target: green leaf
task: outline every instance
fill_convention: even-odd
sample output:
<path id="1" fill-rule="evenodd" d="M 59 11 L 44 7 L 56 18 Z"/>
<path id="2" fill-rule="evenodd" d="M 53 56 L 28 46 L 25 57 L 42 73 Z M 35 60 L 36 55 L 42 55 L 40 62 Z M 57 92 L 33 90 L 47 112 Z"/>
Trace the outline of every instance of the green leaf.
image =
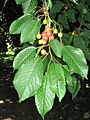
<path id="1" fill-rule="evenodd" d="M 73 83 L 70 70 L 69 70 L 67 65 L 63 65 L 63 69 L 66 80 L 67 84 L 71 86 L 73 86 Z"/>
<path id="2" fill-rule="evenodd" d="M 69 21 L 73 23 L 76 22 L 75 16 L 76 12 L 77 11 L 73 9 L 69 9 L 67 12 L 69 20 Z"/>
<path id="3" fill-rule="evenodd" d="M 21 40 L 20 38 L 21 42 L 22 43 L 35 41 L 36 40 L 36 36 L 40 29 L 40 21 L 37 21 L 33 20 L 29 22 L 27 27 L 25 27 L 21 34 Z"/>
<path id="4" fill-rule="evenodd" d="M 84 23 L 82 24 L 90 30 L 90 23 Z"/>
<path id="5" fill-rule="evenodd" d="M 64 13 L 59 15 L 58 17 L 58 21 L 65 29 L 69 29 L 68 19 L 66 15 L 67 13 L 65 11 Z"/>
<path id="6" fill-rule="evenodd" d="M 84 6 L 83 13 L 83 14 L 87 14 L 88 12 L 87 8 L 85 7 Z"/>
<path id="7" fill-rule="evenodd" d="M 32 21 L 33 17 L 31 14 L 29 15 L 25 15 L 19 18 L 12 23 L 9 30 L 11 34 L 18 34 L 22 32 L 24 28 L 26 28 L 31 21 Z"/>
<path id="8" fill-rule="evenodd" d="M 53 1 L 49 0 L 47 2 L 47 9 L 51 8 L 50 9 L 53 7 L 52 6 L 52 2 Z"/>
<path id="9" fill-rule="evenodd" d="M 55 39 L 55 40 L 50 41 L 50 46 L 52 50 L 56 56 L 61 58 L 61 54 L 62 46 L 59 41 Z"/>
<path id="10" fill-rule="evenodd" d="M 4 6 L 3 4 L 4 8 L 6 4 L 7 4 L 8 0 L 4 0 Z"/>
<path id="11" fill-rule="evenodd" d="M 90 51 L 89 50 L 85 50 L 84 53 L 87 60 L 90 61 Z"/>
<path id="12" fill-rule="evenodd" d="M 88 68 L 86 61 L 86 60 L 83 53 L 81 49 L 72 47 L 73 46 L 64 46 L 62 50 L 62 52 L 63 60 L 68 64 L 69 68 L 71 71 L 79 74 L 83 77 L 87 78 Z"/>
<path id="13" fill-rule="evenodd" d="M 74 43 L 73 41 L 74 47 L 75 47 L 79 48 L 83 50 L 87 49 L 86 48 L 85 42 L 83 38 L 79 36 L 75 37 L 74 38 Z"/>
<path id="14" fill-rule="evenodd" d="M 30 13 L 34 13 L 36 9 L 37 4 L 37 0 L 28 0 L 23 3 L 22 4 L 23 13 L 26 14 Z"/>
<path id="15" fill-rule="evenodd" d="M 53 3 L 53 7 L 52 7 L 50 12 L 51 14 L 54 13 L 60 12 L 63 6 L 62 2 L 58 1 L 54 1 Z"/>
<path id="16" fill-rule="evenodd" d="M 45 57 L 47 58 L 42 59 L 43 61 L 44 68 L 44 72 L 48 71 L 47 70 L 50 59 L 50 56 Z"/>
<path id="17" fill-rule="evenodd" d="M 43 118 L 44 120 L 44 115 L 51 109 L 54 103 L 55 95 L 51 90 L 50 87 L 50 80 L 48 74 L 49 73 L 47 73 L 44 78 L 42 86 L 40 88 L 35 96 L 35 100 L 36 106 L 39 112 Z"/>
<path id="18" fill-rule="evenodd" d="M 72 98 L 74 98 L 77 94 L 80 89 L 81 85 L 79 80 L 77 78 L 73 77 L 73 86 L 68 85 L 67 87 L 69 91 L 72 95 Z"/>
<path id="19" fill-rule="evenodd" d="M 14 86 L 17 91 L 19 96 L 19 100 L 20 102 L 36 94 L 37 91 L 40 87 L 42 83 L 43 71 L 43 65 L 42 60 L 38 58 L 39 59 L 34 59 L 29 62 L 27 62 L 21 66 L 17 73 L 16 74 L 13 82 L 14 84 Z"/>
<path id="20" fill-rule="evenodd" d="M 76 4 L 78 4 L 77 1 L 78 0 L 70 0 Z"/>
<path id="21" fill-rule="evenodd" d="M 28 47 L 19 52 L 15 58 L 13 62 L 13 65 L 14 69 L 19 69 L 24 63 L 33 59 L 34 59 L 35 54 L 36 52 L 36 48 L 32 46 L 30 47 Z"/>
<path id="22" fill-rule="evenodd" d="M 66 91 L 66 84 L 64 74 L 63 68 L 58 64 L 56 63 L 52 63 L 50 66 L 50 67 L 48 71 L 49 78 L 51 82 L 51 90 L 58 96 L 60 103 L 62 99 L 65 95 Z"/>
<path id="23" fill-rule="evenodd" d="M 28 0 L 15 0 L 17 4 L 20 4 Z"/>
<path id="24" fill-rule="evenodd" d="M 82 37 L 89 38 L 90 40 L 90 30 L 85 29 L 84 31 L 80 33 L 81 38 Z"/>

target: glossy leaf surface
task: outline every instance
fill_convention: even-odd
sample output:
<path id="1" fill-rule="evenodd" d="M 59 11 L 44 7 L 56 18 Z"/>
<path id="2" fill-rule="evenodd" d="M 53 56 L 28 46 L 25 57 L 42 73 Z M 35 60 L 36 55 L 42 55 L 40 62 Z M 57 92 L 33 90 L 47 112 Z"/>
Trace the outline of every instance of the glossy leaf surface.
<path id="1" fill-rule="evenodd" d="M 36 21 L 34 20 L 29 22 L 27 27 L 25 27 L 21 34 L 21 43 L 30 42 L 34 41 L 35 39 L 36 41 L 36 36 L 40 29 L 40 21 Z"/>
<path id="2" fill-rule="evenodd" d="M 57 57 L 61 57 L 61 52 L 62 46 L 58 40 L 53 40 L 51 41 L 50 42 L 50 46 L 52 50 Z"/>
<path id="3" fill-rule="evenodd" d="M 80 82 L 77 78 L 73 77 L 73 86 L 68 85 L 67 87 L 69 91 L 72 95 L 72 98 L 74 98 L 77 94 L 81 87 L 81 86 Z"/>
<path id="4" fill-rule="evenodd" d="M 19 100 L 20 102 L 34 95 L 35 95 L 35 94 L 40 87 L 42 83 L 43 69 L 43 64 L 41 60 L 42 59 L 35 59 L 31 60 L 32 61 L 26 63 L 22 65 L 16 74 L 13 82 L 15 87 L 17 91 L 19 96 Z"/>
<path id="5" fill-rule="evenodd" d="M 13 65 L 14 69 L 19 69 L 22 65 L 28 61 L 28 62 L 33 59 L 34 59 L 36 51 L 36 48 L 32 46 L 30 47 L 28 47 L 18 53 L 14 60 Z"/>
<path id="6" fill-rule="evenodd" d="M 33 17 L 32 15 L 25 15 L 21 17 L 14 21 L 11 25 L 9 30 L 11 34 L 18 34 L 22 32 L 24 28 L 25 29 L 28 25 L 31 21 L 32 21 Z"/>
<path id="7" fill-rule="evenodd" d="M 62 52 L 63 60 L 68 64 L 69 68 L 71 71 L 79 74 L 83 77 L 87 78 L 88 69 L 86 61 L 83 53 L 81 49 L 72 47 L 73 46 L 64 46 L 62 50 Z"/>
<path id="8" fill-rule="evenodd" d="M 35 96 L 35 102 L 38 110 L 42 117 L 44 118 L 44 116 L 52 107 L 54 103 L 55 94 L 51 91 L 50 86 L 50 80 L 48 74 L 48 72 L 45 76 L 44 81 L 43 79 L 43 84 L 42 85 Z"/>
<path id="9" fill-rule="evenodd" d="M 23 4 L 22 2 L 22 6 L 23 12 L 24 14 L 33 13 L 35 12 L 37 3 L 37 0 L 26 0 Z"/>
<path id="10" fill-rule="evenodd" d="M 66 84 L 64 74 L 63 68 L 58 64 L 56 63 L 52 63 L 48 72 L 49 72 L 48 75 L 49 73 L 49 78 L 51 82 L 51 90 L 58 96 L 60 103 L 62 99 L 63 98 L 66 92 Z"/>

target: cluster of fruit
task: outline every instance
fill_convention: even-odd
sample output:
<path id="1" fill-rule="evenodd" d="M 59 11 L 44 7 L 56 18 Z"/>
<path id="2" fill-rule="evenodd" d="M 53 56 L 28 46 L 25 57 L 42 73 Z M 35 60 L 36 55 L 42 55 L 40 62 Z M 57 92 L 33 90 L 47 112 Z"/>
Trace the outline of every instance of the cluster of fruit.
<path id="1" fill-rule="evenodd" d="M 53 40 L 54 40 L 54 35 L 53 34 L 58 34 L 58 37 L 62 38 L 60 37 L 62 37 L 62 33 L 60 32 L 59 34 L 57 29 L 53 29 L 53 33 L 52 32 L 49 27 L 50 26 L 46 26 L 44 31 L 40 34 L 39 32 L 36 37 L 38 39 L 39 39 L 38 43 L 41 44 L 47 44 L 48 41 Z"/>
<path id="2" fill-rule="evenodd" d="M 41 44 L 48 44 L 46 43 L 50 40 L 54 40 L 54 37 L 51 30 L 50 30 L 49 26 L 46 26 L 44 31 L 40 34 L 41 33 L 37 34 L 36 38 L 39 39 L 38 43 Z"/>
<path id="3" fill-rule="evenodd" d="M 60 38 L 62 38 L 63 35 L 62 32 L 58 32 L 58 30 L 56 28 L 53 28 L 51 29 L 47 23 L 47 21 L 45 20 L 43 22 L 44 25 L 45 25 L 45 28 L 43 32 L 37 34 L 36 37 L 38 39 L 38 43 L 39 45 L 46 45 L 47 43 L 49 43 L 50 40 L 54 40 L 55 39 L 55 34 L 57 34 L 58 37 Z M 41 54 L 44 55 L 46 54 L 46 51 L 44 49 L 43 50 L 41 50 Z M 64 46 L 64 44 L 60 42 L 62 44 L 62 46 Z M 46 24 L 46 25 L 45 24 Z"/>

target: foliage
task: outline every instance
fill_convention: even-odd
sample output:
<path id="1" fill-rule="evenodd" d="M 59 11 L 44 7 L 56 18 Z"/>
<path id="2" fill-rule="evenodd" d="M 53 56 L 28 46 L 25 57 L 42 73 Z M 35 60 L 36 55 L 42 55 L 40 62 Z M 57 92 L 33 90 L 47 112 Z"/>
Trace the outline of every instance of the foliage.
<path id="1" fill-rule="evenodd" d="M 2 20 L 4 19 L 4 15 L 0 10 L 0 24 L 1 22 L 0 27 L 0 60 L 3 60 L 4 62 L 8 60 L 13 60 L 14 58 L 15 52 L 17 48 L 16 49 L 13 43 L 13 41 L 8 31 L 8 26 L 6 22 L 7 21 Z"/>
<path id="2" fill-rule="evenodd" d="M 87 0 L 82 1 L 68 0 L 63 0 L 65 1 L 59 0 L 46 0 L 42 0 L 37 3 L 37 1 L 35 0 L 16 0 L 16 3 L 22 5 L 23 15 L 12 23 L 10 27 L 10 33 L 13 34 L 21 34 L 20 40 L 21 44 L 29 43 L 28 44 L 30 45 L 24 49 L 19 53 L 17 55 L 14 60 L 13 65 L 14 69 L 18 70 L 17 71 L 13 82 L 19 96 L 19 101 L 21 102 L 26 99 L 32 96 L 35 96 L 35 103 L 37 108 L 43 119 L 44 119 L 45 114 L 52 108 L 54 103 L 55 95 L 58 97 L 59 101 L 60 103 L 61 101 L 65 95 L 66 91 L 67 88 L 70 93 L 71 93 L 73 98 L 76 96 L 80 88 L 80 80 L 86 78 L 87 80 L 88 68 L 86 60 L 90 60 L 90 54 L 89 49 L 90 45 L 90 38 L 89 34 L 90 30 L 90 22 L 89 18 L 90 14 L 89 10 L 90 4 L 88 4 Z M 38 4 L 42 6 L 38 7 Z"/>

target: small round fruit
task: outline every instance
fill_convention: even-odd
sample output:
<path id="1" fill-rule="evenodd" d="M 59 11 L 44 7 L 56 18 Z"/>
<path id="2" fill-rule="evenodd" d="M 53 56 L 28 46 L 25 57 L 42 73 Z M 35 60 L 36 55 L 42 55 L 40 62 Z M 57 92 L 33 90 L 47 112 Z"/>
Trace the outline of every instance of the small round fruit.
<path id="1" fill-rule="evenodd" d="M 52 35 L 52 32 L 50 31 L 49 31 L 45 34 L 49 37 L 53 36 Z"/>
<path id="2" fill-rule="evenodd" d="M 54 28 L 53 33 L 57 34 L 59 32 L 57 31 L 59 30 L 55 29 Z"/>
<path id="3" fill-rule="evenodd" d="M 44 41 L 40 40 L 39 39 L 38 44 L 42 45 L 40 44 L 43 44 L 43 42 Z"/>
<path id="4" fill-rule="evenodd" d="M 47 53 L 45 49 L 42 49 L 41 52 L 42 55 L 46 55 L 46 53 Z"/>
<path id="5" fill-rule="evenodd" d="M 58 37 L 60 37 L 60 39 L 63 35 L 61 31 L 59 34 L 58 32 Z"/>
<path id="6" fill-rule="evenodd" d="M 42 40 L 42 44 L 45 45 L 47 42 L 48 41 Z"/>
<path id="7" fill-rule="evenodd" d="M 48 36 L 44 36 L 42 39 L 46 41 L 48 41 L 49 37 L 48 39 Z"/>
<path id="8" fill-rule="evenodd" d="M 72 32 L 73 37 L 74 36 L 78 36 L 78 34 L 74 32 Z"/>
<path id="9" fill-rule="evenodd" d="M 64 45 L 64 43 L 60 42 L 63 47 Z"/>
<path id="10" fill-rule="evenodd" d="M 46 36 L 46 32 L 43 31 L 41 34 L 42 37 L 45 37 Z"/>
<path id="11" fill-rule="evenodd" d="M 49 26 L 46 26 L 45 29 L 46 32 L 49 32 L 50 30 Z"/>
<path id="12" fill-rule="evenodd" d="M 73 37 L 75 34 L 75 32 L 72 32 Z"/>
<path id="13" fill-rule="evenodd" d="M 53 36 L 49 37 L 50 40 L 54 40 L 54 36 L 52 35 Z"/>
<path id="14" fill-rule="evenodd" d="M 43 21 L 44 26 L 45 25 L 49 22 L 45 19 Z"/>
<path id="15" fill-rule="evenodd" d="M 40 39 L 41 38 L 41 34 L 39 32 L 36 36 L 37 39 Z"/>

